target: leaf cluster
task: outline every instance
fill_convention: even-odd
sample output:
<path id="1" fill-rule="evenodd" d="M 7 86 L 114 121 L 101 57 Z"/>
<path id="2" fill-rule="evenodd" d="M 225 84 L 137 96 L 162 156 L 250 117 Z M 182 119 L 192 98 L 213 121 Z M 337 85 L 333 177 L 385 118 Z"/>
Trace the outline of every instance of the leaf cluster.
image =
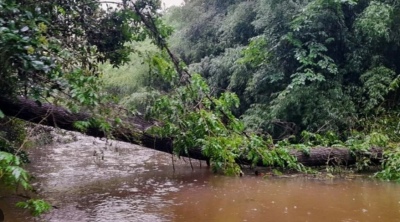
<path id="1" fill-rule="evenodd" d="M 273 165 L 290 168 L 298 170 L 302 169 L 293 156 L 289 155 L 288 151 L 281 149 L 271 149 L 271 143 L 254 134 L 246 134 L 243 122 L 236 118 L 232 112 L 232 108 L 239 106 L 239 98 L 233 93 L 227 92 L 221 93 L 219 97 L 210 96 L 211 91 L 204 78 L 197 74 L 192 74 L 188 80 L 188 83 L 176 88 L 170 94 L 163 96 L 155 102 L 149 111 L 150 115 L 154 118 L 161 121 L 162 125 L 151 129 L 152 133 L 163 138 L 172 138 L 173 153 L 179 156 L 182 154 L 188 155 L 191 149 L 201 149 L 202 153 L 209 158 L 215 172 L 222 172 L 229 175 L 236 175 L 241 172 L 239 163 L 236 161 L 241 157 L 246 157 L 252 164 L 256 165 L 262 162 L 266 165 Z M 166 78 L 170 78 L 170 74 L 166 73 Z"/>
<path id="2" fill-rule="evenodd" d="M 16 187 L 20 185 L 25 189 L 30 189 L 31 187 L 29 183 L 29 175 L 27 171 L 22 168 L 22 162 L 19 157 L 10 153 L 6 152 L 0 151 L 0 181 L 10 187 Z"/>
<path id="3" fill-rule="evenodd" d="M 19 202 L 15 205 L 18 207 L 29 210 L 32 216 L 38 216 L 44 213 L 46 213 L 51 210 L 51 205 L 45 201 L 40 199 L 31 199 L 25 202 Z"/>

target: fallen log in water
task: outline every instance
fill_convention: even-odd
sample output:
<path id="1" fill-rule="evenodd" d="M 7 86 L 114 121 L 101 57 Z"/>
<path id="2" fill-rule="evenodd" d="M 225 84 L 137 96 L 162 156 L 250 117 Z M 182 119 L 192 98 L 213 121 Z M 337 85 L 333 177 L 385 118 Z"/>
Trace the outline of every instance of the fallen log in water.
<path id="1" fill-rule="evenodd" d="M 0 108 L 5 115 L 22 119 L 31 122 L 72 131 L 78 131 L 74 126 L 74 122 L 79 121 L 86 121 L 90 119 L 91 115 L 87 113 L 73 113 L 64 108 L 48 104 L 39 104 L 31 100 L 23 98 L 12 100 L 0 97 Z M 152 126 L 152 122 L 146 121 L 140 117 L 136 116 L 131 118 L 124 119 L 124 125 L 111 130 L 110 135 L 116 140 L 137 144 L 148 148 L 168 153 L 172 153 L 172 140 L 169 138 L 158 138 L 146 133 L 147 129 Z M 351 165 L 357 162 L 356 156 L 352 154 L 350 150 L 345 148 L 317 147 L 307 152 L 297 150 L 293 150 L 289 153 L 297 157 L 298 162 L 306 166 L 322 166 L 327 164 L 346 165 Z M 382 149 L 378 148 L 371 148 L 368 152 L 358 153 L 359 158 L 361 156 L 368 158 L 373 162 L 379 163 L 382 158 Z M 208 158 L 202 154 L 201 149 L 189 149 L 187 154 L 180 155 L 201 160 L 207 160 Z M 84 134 L 96 137 L 105 137 L 104 132 L 98 128 L 90 128 Z M 245 159 L 238 159 L 237 161 L 243 163 L 248 163 L 249 161 Z"/>
<path id="2" fill-rule="evenodd" d="M 362 152 L 352 153 L 352 151 L 347 148 L 318 147 L 310 149 L 309 153 L 297 150 L 293 150 L 289 153 L 297 157 L 298 162 L 299 162 L 306 166 L 312 166 L 335 165 L 351 165 L 355 164 L 358 158 L 364 158 L 362 157 L 368 158 L 371 162 L 379 165 L 383 157 L 382 156 L 382 152 L 383 152 L 382 148 L 375 148 L 377 147 L 370 148 L 368 152 Z"/>

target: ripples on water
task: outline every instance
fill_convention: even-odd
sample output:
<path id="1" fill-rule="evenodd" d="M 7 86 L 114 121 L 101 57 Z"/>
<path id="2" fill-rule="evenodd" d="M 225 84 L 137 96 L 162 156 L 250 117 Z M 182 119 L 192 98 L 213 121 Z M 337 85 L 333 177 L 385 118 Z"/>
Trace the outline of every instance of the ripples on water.
<path id="1" fill-rule="evenodd" d="M 141 221 L 145 222 L 162 221 L 222 221 L 352 221 L 400 221 L 400 184 L 379 182 L 367 179 L 345 180 L 321 180 L 305 178 L 277 179 L 265 179 L 250 175 L 239 178 L 214 175 L 205 167 L 200 168 L 198 161 L 192 161 L 195 170 L 193 172 L 188 161 L 178 160 L 174 163 L 177 171 L 173 172 L 170 156 L 159 152 L 120 142 L 114 142 L 111 146 L 103 141 L 88 137 L 78 136 L 78 141 L 32 150 L 30 171 L 37 177 L 35 185 L 42 196 L 58 208 L 41 218 L 45 221 L 61 222 L 66 221 Z M 5 211 L 6 221 L 33 221 L 8 205 L 15 200 L 15 196 L 3 195 L 0 199 L 0 207 Z"/>

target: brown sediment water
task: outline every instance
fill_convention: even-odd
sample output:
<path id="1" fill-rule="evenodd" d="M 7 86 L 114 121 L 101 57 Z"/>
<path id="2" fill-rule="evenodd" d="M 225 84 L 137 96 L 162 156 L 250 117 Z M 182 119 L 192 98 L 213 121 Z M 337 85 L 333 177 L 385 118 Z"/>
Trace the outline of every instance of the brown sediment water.
<path id="1" fill-rule="evenodd" d="M 48 201 L 57 208 L 41 217 L 39 221 L 52 221 L 56 222 L 69 221 L 141 221 L 145 222 L 162 221 L 218 221 L 341 221 L 346 222 L 363 221 L 400 221 L 400 184 L 378 181 L 366 178 L 356 178 L 351 180 L 339 179 L 319 179 L 310 177 L 274 178 L 265 179 L 252 175 L 246 175 L 242 177 L 230 177 L 212 174 L 205 164 L 201 167 L 199 161 L 192 160 L 194 170 L 192 170 L 189 161 L 175 158 L 175 173 L 173 169 L 171 156 L 166 154 L 126 143 L 112 141 L 112 144 L 90 137 L 75 134 L 78 140 L 30 150 L 32 162 L 28 168 L 35 177 L 34 186 L 41 197 Z M 33 221 L 30 216 L 12 205 L 19 199 L 14 195 L 0 190 L 0 208 L 4 213 L 6 222 Z"/>

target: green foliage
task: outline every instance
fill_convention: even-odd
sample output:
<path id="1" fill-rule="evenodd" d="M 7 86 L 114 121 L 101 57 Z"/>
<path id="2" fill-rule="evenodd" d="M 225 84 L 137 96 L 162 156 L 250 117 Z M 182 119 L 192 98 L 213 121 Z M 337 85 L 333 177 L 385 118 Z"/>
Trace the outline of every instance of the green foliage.
<path id="1" fill-rule="evenodd" d="M 9 189 L 14 189 L 20 186 L 24 189 L 29 190 L 32 188 L 29 182 L 30 177 L 27 171 L 23 167 L 25 163 L 30 163 L 27 152 L 22 148 L 25 148 L 27 139 L 26 124 L 22 121 L 17 119 L 11 118 L 5 118 L 0 121 L 1 130 L 0 131 L 0 184 L 5 185 Z"/>
<path id="2" fill-rule="evenodd" d="M 130 54 L 130 59 L 131 61 L 117 68 L 113 67 L 109 62 L 99 66 L 103 74 L 101 78 L 104 85 L 104 90 L 116 101 L 123 106 L 133 110 L 139 113 L 145 113 L 147 107 L 163 92 L 171 89 L 171 85 L 160 77 L 160 73 L 150 65 L 153 61 L 153 56 L 160 53 L 156 46 L 150 43 L 150 39 L 137 43 L 133 46 L 135 52 Z"/>
<path id="3" fill-rule="evenodd" d="M 26 126 L 25 122 L 15 118 L 11 118 L 5 117 L 7 118 L 0 119 L 0 151 L 7 152 L 16 155 L 25 163 L 29 162 L 28 155 L 25 150 L 20 149 L 23 148 L 27 139 L 27 133 Z"/>
<path id="4" fill-rule="evenodd" d="M 15 186 L 20 185 L 25 189 L 30 189 L 31 187 L 28 182 L 29 178 L 27 171 L 26 171 L 21 167 L 22 163 L 22 162 L 19 157 L 7 152 L 0 151 L 0 181 L 8 186 L 13 187 L 17 187 Z"/>
<path id="5" fill-rule="evenodd" d="M 389 40 L 391 36 L 390 28 L 392 22 L 392 14 L 394 11 L 394 6 L 382 2 L 374 1 L 370 1 L 369 5 L 357 19 L 356 24 L 356 28 L 361 34 L 365 35 L 368 41 L 373 42 L 378 39 L 382 39 Z"/>
<path id="6" fill-rule="evenodd" d="M 15 205 L 18 207 L 29 210 L 30 213 L 34 216 L 40 216 L 41 214 L 46 213 L 51 210 L 51 205 L 45 201 L 40 199 L 31 199 L 25 202 L 19 202 Z"/>
<path id="7" fill-rule="evenodd" d="M 379 66 L 373 68 L 360 76 L 360 79 L 363 83 L 363 90 L 369 98 L 365 100 L 365 110 L 368 111 L 372 110 L 385 101 L 385 97 L 386 97 L 390 90 L 390 86 L 394 80 L 395 75 L 394 71 L 385 67 Z"/>
<path id="8" fill-rule="evenodd" d="M 400 152 L 399 148 L 394 149 L 386 150 L 384 154 L 384 159 L 382 163 L 382 167 L 383 169 L 379 172 L 375 174 L 375 176 L 381 179 L 386 180 L 391 180 L 395 181 L 400 182 Z"/>
<path id="9" fill-rule="evenodd" d="M 133 41 L 143 41 L 149 36 L 153 35 L 151 31 L 145 28 L 142 21 L 145 16 L 150 16 L 157 26 L 163 27 L 158 18 L 157 8 L 160 4 L 156 1 L 141 1 L 131 5 L 125 3 L 115 3 L 115 7 L 103 7 L 97 0 L 69 1 L 42 1 L 30 0 L 18 3 L 12 0 L 0 1 L 0 13 L 2 17 L 0 21 L 0 63 L 2 64 L 0 84 L 0 91 L 7 96 L 18 96 L 23 95 L 34 99 L 40 102 L 49 101 L 66 106 L 73 111 L 77 111 L 86 105 L 91 110 L 106 97 L 98 91 L 103 86 L 99 79 L 101 75 L 97 63 L 109 61 L 112 66 L 119 66 L 128 62 L 130 53 L 134 50 L 133 44 L 127 44 Z M 170 34 L 171 30 L 164 26 L 160 37 L 165 37 Z M 142 14 L 142 7 L 146 8 L 146 15 Z"/>
<path id="10" fill-rule="evenodd" d="M 163 126 L 153 129 L 153 133 L 163 137 L 174 137 L 173 144 L 175 154 L 187 153 L 187 149 L 203 147 L 203 151 L 215 164 L 216 169 L 226 171 L 232 173 L 238 173 L 238 169 L 235 161 L 241 142 L 240 138 L 235 135 L 231 135 L 230 130 L 237 131 L 243 130 L 240 125 L 229 112 L 231 106 L 238 103 L 237 97 L 232 94 L 227 93 L 218 98 L 208 98 L 209 89 L 205 81 L 198 75 L 193 75 L 190 81 L 190 85 L 177 88 L 176 92 L 169 97 L 164 96 L 157 100 L 150 113 L 158 119 L 163 120 Z M 221 118 L 229 118 L 226 120 L 232 123 L 225 125 Z M 211 105 L 215 106 L 216 113 L 211 111 Z"/>
<path id="11" fill-rule="evenodd" d="M 257 67 L 263 65 L 263 63 L 269 62 L 268 61 L 268 53 L 263 49 L 265 48 L 267 44 L 265 39 L 260 36 L 259 36 L 252 39 L 251 40 L 248 46 L 243 50 L 243 54 L 242 58 L 238 59 L 238 62 L 241 63 L 249 65 L 253 67 Z"/>
<path id="12" fill-rule="evenodd" d="M 314 133 L 306 131 L 301 132 L 301 141 L 304 145 L 311 146 L 326 146 L 324 147 L 338 146 L 342 145 L 342 143 L 337 134 L 336 134 L 332 131 L 328 131 L 323 134 Z"/>
<path id="13" fill-rule="evenodd" d="M 224 45 L 231 47 L 236 45 L 240 45 L 248 43 L 249 39 L 255 35 L 256 31 L 254 26 L 250 25 L 255 19 L 256 16 L 254 4 L 255 6 L 255 1 L 246 1 L 242 2 L 238 2 L 229 6 L 225 18 L 223 18 L 221 26 L 218 31 L 220 34 L 219 38 L 220 42 L 219 44 Z"/>
<path id="14" fill-rule="evenodd" d="M 115 67 L 122 65 L 130 61 L 130 54 L 133 50 L 133 48 L 124 44 L 132 41 L 143 41 L 146 37 L 146 33 L 139 27 L 138 23 L 140 23 L 140 17 L 132 11 L 128 10 L 113 10 L 113 11 L 106 13 L 102 19 L 100 24 L 97 29 L 90 28 L 88 32 L 88 40 L 92 45 L 96 45 L 99 52 L 103 54 L 98 60 L 104 62 L 109 61 Z"/>
<path id="15" fill-rule="evenodd" d="M 166 81 L 167 82 L 173 86 L 177 84 L 178 78 L 174 65 L 166 60 L 168 57 L 165 51 L 162 52 L 157 54 L 156 54 L 150 58 L 148 62 L 149 62 L 150 67 L 152 67 L 152 71 L 157 73 L 160 77 L 165 79 Z"/>
<path id="16" fill-rule="evenodd" d="M 11 90 L 15 90 L 17 83 L 21 87 L 31 81 L 39 83 L 41 81 L 32 79 L 32 73 L 46 75 L 52 70 L 56 68 L 54 61 L 53 55 L 61 50 L 58 43 L 55 39 L 47 37 L 48 24 L 44 17 L 40 14 L 40 9 L 30 10 L 21 7 L 13 1 L 0 1 L 0 13 L 2 17 L 0 20 L 0 47 L 1 51 L 0 58 L 0 63 L 2 64 L 0 84 L 2 93 L 10 94 Z M 37 86 L 34 90 L 41 90 Z"/>
<path id="17" fill-rule="evenodd" d="M 171 36 L 171 44 L 175 52 L 187 63 L 200 62 L 205 56 L 218 55 L 225 50 L 223 49 L 247 43 L 249 38 L 252 37 L 255 32 L 254 28 L 250 25 L 255 18 L 256 14 L 252 12 L 254 8 L 254 2 L 250 1 L 245 2 L 236 0 L 225 1 L 205 0 L 198 0 L 194 1 L 189 1 L 181 7 L 177 7 L 167 11 L 165 18 L 166 22 L 170 24 L 177 29 Z"/>
<path id="18" fill-rule="evenodd" d="M 146 65 L 147 57 L 157 52 L 157 47 L 151 44 L 149 40 L 145 40 L 145 41 L 137 43 L 132 46 L 134 51 L 134 52 L 129 55 L 130 62 L 118 67 L 113 67 L 112 63 L 105 63 L 100 65 L 100 69 L 104 75 L 101 76 L 105 84 L 105 87 L 107 91 L 116 95 L 122 94 L 124 95 L 128 95 L 135 92 L 141 88 L 139 87 L 144 87 L 150 85 L 154 77 L 149 76 L 150 69 L 148 63 Z"/>
<path id="19" fill-rule="evenodd" d="M 141 89 L 136 92 L 130 94 L 130 95 L 126 96 L 120 100 L 120 104 L 133 110 L 132 114 L 133 113 L 142 114 L 146 112 L 147 107 L 151 106 L 154 102 L 161 94 L 161 92 L 157 90 L 150 88 L 145 88 Z"/>
<path id="20" fill-rule="evenodd" d="M 95 92 L 98 92 L 100 84 L 98 78 L 89 74 L 85 74 L 84 70 L 76 70 L 69 73 L 66 77 L 70 85 L 70 94 L 72 98 L 77 100 L 81 104 L 87 106 L 94 106 L 98 105 L 99 95 Z"/>
<path id="21" fill-rule="evenodd" d="M 381 147 L 387 147 L 389 143 L 389 137 L 386 135 L 381 133 L 375 132 L 373 132 L 368 135 L 367 135 L 366 139 L 366 143 L 370 145 L 370 146 Z"/>
<path id="22" fill-rule="evenodd" d="M 86 121 L 77 121 L 73 123 L 74 127 L 82 132 L 86 132 L 87 131 L 91 129 L 89 128 L 98 129 L 107 135 L 111 130 L 112 126 L 113 123 L 111 123 L 104 118 L 100 117 L 94 118 L 96 117 L 93 117 Z M 115 124 L 120 124 L 121 121 L 118 117 L 115 122 Z"/>
<path id="23" fill-rule="evenodd" d="M 371 114 L 384 113 L 398 105 L 398 74 L 400 69 L 395 58 L 400 57 L 398 24 L 400 20 L 398 14 L 400 8 L 396 3 L 387 1 L 340 1 L 334 0 L 282 1 L 261 0 L 240 3 L 233 1 L 227 3 L 226 11 L 204 0 L 197 0 L 167 12 L 168 21 L 172 21 L 177 30 L 173 36 L 172 46 L 184 59 L 190 63 L 189 67 L 206 78 L 216 95 L 227 89 L 236 93 L 242 102 L 239 109 L 234 112 L 238 116 L 242 115 L 246 125 L 256 130 L 269 133 L 275 138 L 284 138 L 294 134 L 298 135 L 303 130 L 322 133 L 331 131 L 349 136 L 349 130 L 361 126 L 359 119 Z M 235 32 L 235 28 L 243 26 L 242 20 L 247 22 L 247 37 Z M 213 21 L 212 26 L 201 28 L 204 23 L 199 23 L 199 17 Z M 255 17 L 243 14 L 243 9 L 249 12 L 254 11 Z M 237 42 L 228 33 L 233 33 L 241 41 Z M 215 31 L 214 25 L 221 25 L 220 32 Z M 194 29 L 204 31 L 201 35 L 197 32 L 189 32 Z M 226 42 L 227 38 L 231 40 L 231 44 Z M 237 51 L 243 52 L 238 56 Z"/>
<path id="24" fill-rule="evenodd" d="M 90 126 L 91 126 L 90 121 L 77 121 L 73 123 L 74 127 L 75 128 L 82 132 L 86 132 Z"/>
<path id="25" fill-rule="evenodd" d="M 368 169 L 375 164 L 364 154 L 368 154 L 377 159 L 377 156 L 372 156 L 373 154 L 369 152 L 371 148 L 380 148 L 384 150 L 384 154 L 382 160 L 381 172 L 389 172 L 390 170 L 386 168 L 390 166 L 384 163 L 392 161 L 385 157 L 395 157 L 396 150 L 391 147 L 396 147 L 399 141 L 399 123 L 397 113 L 390 113 L 381 114 L 363 119 L 359 119 L 364 123 L 361 126 L 363 131 L 358 131 L 352 130 L 344 144 L 351 151 L 352 155 L 356 157 L 357 161 L 356 166 L 358 171 Z"/>
<path id="26" fill-rule="evenodd" d="M 390 140 L 391 143 L 396 143 L 400 142 L 400 133 L 399 129 L 400 129 L 399 115 L 397 111 L 393 110 L 393 111 L 382 114 L 367 117 L 359 120 L 363 122 L 362 127 L 364 132 L 367 133 L 372 133 L 374 132 L 383 134 L 388 136 Z"/>
<path id="27" fill-rule="evenodd" d="M 246 105 L 247 101 L 246 97 L 244 95 L 248 78 L 251 78 L 251 73 L 249 73 L 246 67 L 242 64 L 236 61 L 241 57 L 242 52 L 242 48 L 238 47 L 233 49 L 228 49 L 222 54 L 216 57 L 212 58 L 204 58 L 200 63 L 192 64 L 190 67 L 190 71 L 198 73 L 202 73 L 202 76 L 207 78 L 207 82 L 211 88 L 212 94 L 217 96 L 226 91 L 227 90 L 231 91 L 235 91 L 241 101 L 240 107 L 234 110 L 236 115 L 236 111 L 240 113 L 243 107 Z"/>
<path id="28" fill-rule="evenodd" d="M 349 149 L 351 153 L 356 159 L 356 169 L 359 171 L 370 169 L 369 168 L 374 165 L 371 160 L 366 154 L 370 154 L 370 149 L 374 147 L 378 147 L 384 149 L 386 149 L 388 145 L 389 139 L 387 135 L 381 133 L 375 132 L 366 135 L 362 133 L 357 132 L 353 132 L 345 142 L 344 145 Z M 375 158 L 375 156 L 370 156 Z"/>
<path id="29" fill-rule="evenodd" d="M 25 128 L 26 126 L 25 122 L 21 120 L 14 118 L 6 118 L 2 120 L 0 120 L 1 131 L 0 129 L 0 135 L 3 139 L 7 139 L 8 140 L 14 144 L 14 146 L 19 146 L 23 143 L 27 136 L 27 133 Z"/>
<path id="30" fill-rule="evenodd" d="M 173 138 L 173 152 L 178 156 L 183 153 L 188 154 L 189 149 L 201 149 L 204 155 L 209 156 L 214 172 L 222 172 L 229 175 L 236 175 L 240 173 L 240 168 L 236 161 L 239 157 L 245 155 L 254 165 L 261 161 L 268 165 L 274 165 L 298 170 L 302 169 L 293 156 L 289 155 L 288 150 L 278 149 L 270 149 L 271 145 L 258 136 L 246 133 L 243 123 L 234 116 L 231 110 L 239 105 L 239 99 L 235 94 L 228 92 L 221 93 L 219 97 L 210 96 L 210 89 L 204 78 L 197 74 L 193 74 L 188 80 L 188 84 L 178 87 L 168 95 L 164 96 L 157 100 L 149 112 L 152 117 L 163 121 L 162 126 L 152 128 L 151 132 L 161 137 Z M 159 65 L 167 63 L 157 63 L 156 68 L 160 68 L 162 73 L 169 70 Z M 170 78 L 168 71 L 165 78 Z"/>

